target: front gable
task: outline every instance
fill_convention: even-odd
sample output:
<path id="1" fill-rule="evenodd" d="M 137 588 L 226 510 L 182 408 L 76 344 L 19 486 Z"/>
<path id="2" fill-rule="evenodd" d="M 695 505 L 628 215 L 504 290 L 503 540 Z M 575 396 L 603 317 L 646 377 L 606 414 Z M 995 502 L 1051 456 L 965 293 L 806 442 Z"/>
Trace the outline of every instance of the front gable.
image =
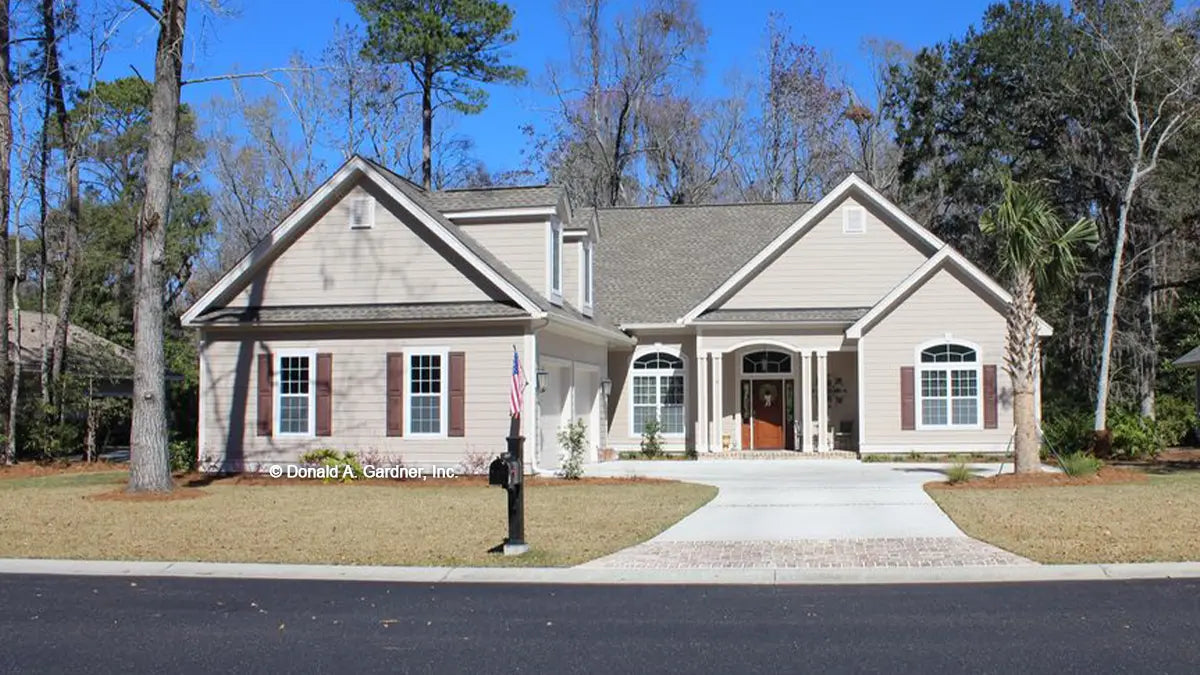
<path id="1" fill-rule="evenodd" d="M 514 307 L 536 316 L 542 312 L 533 294 L 498 261 L 425 202 L 418 188 L 409 186 L 361 157 L 354 156 L 277 226 L 182 315 L 182 325 L 199 325 L 206 314 L 225 307 L 335 307 L 385 305 L 398 309 L 418 303 L 430 308 L 479 306 Z M 369 196 L 373 218 L 369 224 L 349 222 L 352 201 Z"/>
<path id="2" fill-rule="evenodd" d="M 262 268 L 243 282 L 243 288 L 225 305 L 231 307 L 319 306 L 332 305 L 426 303 L 456 303 L 506 300 L 505 296 L 435 236 L 411 214 L 368 181 L 360 180 L 324 212 L 315 216 L 311 224 Z M 373 207 L 373 224 L 357 227 L 351 225 L 351 204 L 362 198 Z"/>
<path id="3" fill-rule="evenodd" d="M 777 252 L 771 260 L 749 277 L 724 301 L 714 305 L 714 309 L 839 308 L 870 307 L 926 260 L 931 251 L 928 245 L 894 222 L 893 218 L 859 195 L 847 193 L 840 201 L 829 205 L 803 230 Z"/>
<path id="4" fill-rule="evenodd" d="M 682 318 L 685 324 L 714 309 L 773 309 L 817 307 L 870 307 L 945 244 L 853 173 L 802 215 Z"/>

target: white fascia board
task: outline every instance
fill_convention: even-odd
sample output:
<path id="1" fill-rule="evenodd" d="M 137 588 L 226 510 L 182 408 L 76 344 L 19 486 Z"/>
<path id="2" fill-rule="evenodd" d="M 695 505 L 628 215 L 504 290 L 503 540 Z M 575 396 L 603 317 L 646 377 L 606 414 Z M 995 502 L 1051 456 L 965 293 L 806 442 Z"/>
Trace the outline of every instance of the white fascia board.
<path id="1" fill-rule="evenodd" d="M 906 214 L 893 203 L 855 174 L 851 174 L 804 213 L 799 219 L 780 234 L 714 291 L 683 317 L 684 323 L 693 320 L 758 270 L 784 247 L 790 244 L 797 235 L 805 232 L 823 212 L 839 201 L 852 189 L 858 189 L 866 199 L 880 208 L 933 249 L 939 249 L 946 244 Z"/>

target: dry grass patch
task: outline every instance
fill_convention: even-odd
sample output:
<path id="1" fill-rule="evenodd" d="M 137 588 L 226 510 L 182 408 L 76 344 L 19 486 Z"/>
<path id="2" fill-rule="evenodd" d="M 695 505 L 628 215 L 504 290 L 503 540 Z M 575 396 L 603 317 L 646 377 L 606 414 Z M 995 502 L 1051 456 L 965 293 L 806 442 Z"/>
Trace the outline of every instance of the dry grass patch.
<path id="1" fill-rule="evenodd" d="M 329 485 L 318 484 L 265 486 L 218 483 L 202 487 L 179 488 L 204 494 L 204 498 L 163 501 L 96 500 L 95 495 L 113 492 L 115 476 L 106 483 L 88 485 L 43 483 L 23 486 L 16 480 L 0 491 L 0 557 L 43 557 L 48 558 L 388 565 L 518 565 L 561 566 L 577 564 L 646 540 L 710 500 L 716 488 L 691 484 L 643 481 L 605 484 L 529 485 L 526 490 L 526 536 L 532 548 L 527 556 L 507 557 L 487 553 L 506 533 L 505 491 L 480 485 L 455 486 Z"/>
<path id="2" fill-rule="evenodd" d="M 1148 481 L 1136 483 L 981 489 L 950 489 L 928 486 L 927 492 L 965 533 L 1020 555 L 1045 563 L 1100 563 L 1170 561 L 1200 561 L 1200 473 L 1151 476 Z"/>

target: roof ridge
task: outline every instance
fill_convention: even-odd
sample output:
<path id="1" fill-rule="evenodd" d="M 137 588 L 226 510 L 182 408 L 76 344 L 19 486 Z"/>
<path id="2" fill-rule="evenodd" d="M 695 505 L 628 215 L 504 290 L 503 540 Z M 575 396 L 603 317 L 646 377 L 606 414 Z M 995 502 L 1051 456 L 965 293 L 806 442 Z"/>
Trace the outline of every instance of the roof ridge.
<path id="1" fill-rule="evenodd" d="M 664 209 L 676 209 L 705 207 L 709 208 L 754 206 L 775 206 L 779 207 L 790 206 L 810 206 L 815 202 L 809 201 L 797 201 L 779 202 L 756 201 L 750 202 L 710 203 L 699 204 L 695 203 L 679 204 L 622 205 L 596 208 L 597 211 L 639 210 Z"/>
<path id="2" fill-rule="evenodd" d="M 482 192 L 506 190 L 533 189 L 546 188 L 561 189 L 561 186 L 547 183 L 532 185 L 511 185 L 491 186 L 469 187 L 447 188 L 431 191 L 430 194 L 438 194 L 454 192 Z"/>

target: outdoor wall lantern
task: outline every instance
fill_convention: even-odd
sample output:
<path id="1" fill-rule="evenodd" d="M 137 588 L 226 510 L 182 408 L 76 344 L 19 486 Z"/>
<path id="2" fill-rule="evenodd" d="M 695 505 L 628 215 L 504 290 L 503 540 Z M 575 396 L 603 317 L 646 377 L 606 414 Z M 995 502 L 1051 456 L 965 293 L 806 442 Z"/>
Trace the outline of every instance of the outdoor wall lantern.
<path id="1" fill-rule="evenodd" d="M 542 369 L 536 370 L 536 384 L 538 393 L 544 393 L 547 387 L 549 375 L 548 371 Z"/>
<path id="2" fill-rule="evenodd" d="M 601 380 L 601 386 L 603 394 L 606 399 L 610 397 L 612 388 L 612 383 L 611 379 L 605 378 Z"/>

